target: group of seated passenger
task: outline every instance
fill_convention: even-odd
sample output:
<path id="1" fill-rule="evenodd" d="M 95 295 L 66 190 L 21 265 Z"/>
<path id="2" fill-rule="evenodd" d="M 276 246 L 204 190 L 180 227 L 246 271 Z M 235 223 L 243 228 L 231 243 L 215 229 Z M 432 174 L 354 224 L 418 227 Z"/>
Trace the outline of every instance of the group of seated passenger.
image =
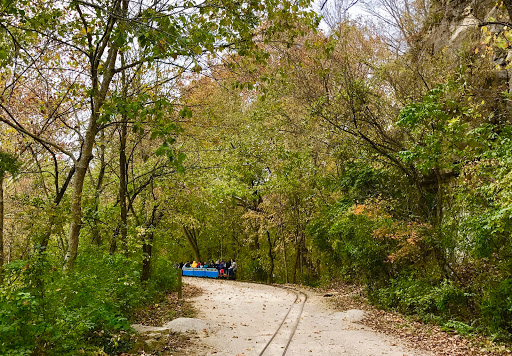
<path id="1" fill-rule="evenodd" d="M 234 259 L 226 261 L 222 260 L 223 261 L 215 261 L 211 260 L 210 262 L 205 262 L 203 263 L 194 261 L 192 262 L 180 263 L 180 268 L 214 268 L 218 270 L 220 275 L 235 276 L 237 268 L 237 264 Z"/>

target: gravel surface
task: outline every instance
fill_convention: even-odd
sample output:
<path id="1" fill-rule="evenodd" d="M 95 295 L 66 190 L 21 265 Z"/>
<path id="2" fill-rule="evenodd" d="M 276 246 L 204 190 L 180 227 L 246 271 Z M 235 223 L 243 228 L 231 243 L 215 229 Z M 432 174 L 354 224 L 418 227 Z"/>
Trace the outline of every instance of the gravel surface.
<path id="1" fill-rule="evenodd" d="M 271 286 L 230 281 L 193 278 L 185 278 L 186 283 L 203 290 L 203 294 L 190 299 L 199 312 L 197 318 L 204 320 L 209 327 L 198 333 L 197 346 L 191 355 L 259 355 L 282 321 L 291 306 L 293 306 L 291 315 L 298 316 L 301 297 L 296 302 L 296 294 L 288 290 Z M 333 309 L 328 305 L 322 295 L 309 290 L 302 290 L 307 294 L 308 298 L 295 334 L 285 355 L 344 355 L 357 356 L 361 355 L 422 356 L 432 355 L 427 352 L 408 348 L 395 338 L 378 333 L 358 322 L 365 317 L 365 312 L 356 308 L 340 312 Z M 281 344 L 269 347 L 264 355 L 281 355 L 286 345 L 286 336 Z M 282 327 L 287 331 L 291 330 L 294 324 L 288 320 Z M 274 341 L 281 342 L 278 336 Z"/>

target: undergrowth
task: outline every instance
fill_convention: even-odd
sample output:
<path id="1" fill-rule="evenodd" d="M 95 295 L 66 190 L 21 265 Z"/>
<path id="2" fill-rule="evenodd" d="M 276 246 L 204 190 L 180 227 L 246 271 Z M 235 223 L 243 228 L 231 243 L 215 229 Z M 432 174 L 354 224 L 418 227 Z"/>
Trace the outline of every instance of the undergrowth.
<path id="1" fill-rule="evenodd" d="M 136 307 L 149 303 L 163 292 L 174 288 L 176 278 L 172 268 L 162 261 L 156 265 L 153 272 L 154 279 L 143 284 L 140 277 L 141 265 L 122 255 L 96 254 L 81 254 L 72 271 L 65 272 L 49 258 L 43 254 L 26 261 L 17 261 L 6 266 L 4 272 L 4 282 L 0 288 L 0 354 L 7 356 L 36 355 L 58 355 L 97 354 L 103 352 L 110 354 L 129 350 L 131 346 L 131 329 L 127 317 Z"/>

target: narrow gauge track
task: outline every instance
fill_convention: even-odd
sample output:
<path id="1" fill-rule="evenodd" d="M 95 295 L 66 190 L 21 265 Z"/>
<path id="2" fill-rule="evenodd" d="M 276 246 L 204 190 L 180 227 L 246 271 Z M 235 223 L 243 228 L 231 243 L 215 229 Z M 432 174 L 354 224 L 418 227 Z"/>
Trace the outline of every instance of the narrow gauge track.
<path id="1" fill-rule="evenodd" d="M 277 287 L 288 290 L 296 294 L 295 300 L 290 306 L 286 314 L 268 342 L 267 342 L 262 350 L 257 356 L 272 355 L 278 355 L 281 350 L 282 350 L 281 356 L 287 355 L 286 354 L 297 329 L 299 323 L 303 312 L 304 306 L 307 300 L 307 295 L 304 293 L 289 287 L 279 286 L 275 286 Z M 292 310 L 296 311 L 290 316 Z M 286 329 L 284 325 L 290 326 Z M 298 315 L 294 318 L 294 314 Z M 291 321 L 293 325 L 289 323 Z"/>

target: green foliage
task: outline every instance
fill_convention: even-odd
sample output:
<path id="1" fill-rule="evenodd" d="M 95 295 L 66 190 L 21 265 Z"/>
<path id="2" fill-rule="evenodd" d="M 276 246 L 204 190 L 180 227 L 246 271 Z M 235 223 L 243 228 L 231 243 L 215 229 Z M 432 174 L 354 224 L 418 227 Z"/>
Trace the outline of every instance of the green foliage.
<path id="1" fill-rule="evenodd" d="M 12 154 L 5 152 L 0 151 L 0 175 L 3 175 L 2 176 L 7 172 L 8 172 L 13 175 L 15 175 L 19 170 L 21 164 L 22 163 L 18 161 L 17 157 Z"/>
<path id="2" fill-rule="evenodd" d="M 387 255 L 390 253 L 390 245 L 380 241 L 373 236 L 373 231 L 390 223 L 386 218 L 373 219 L 366 215 L 356 211 L 349 202 L 340 202 L 330 208 L 327 214 L 328 220 L 319 219 L 311 223 L 309 227 L 309 233 L 313 235 L 315 245 L 322 251 L 329 270 L 337 270 L 345 279 L 362 281 L 372 289 L 382 284 L 388 279 L 391 272 Z"/>
<path id="3" fill-rule="evenodd" d="M 384 184 L 385 175 L 383 171 L 377 169 L 371 165 L 361 161 L 356 161 L 352 162 L 348 162 L 344 167 L 344 170 L 339 181 L 340 188 L 347 192 L 350 197 L 355 200 L 361 200 L 373 196 L 377 196 L 382 193 L 382 187 Z"/>
<path id="4" fill-rule="evenodd" d="M 450 169 L 457 168 L 457 164 L 464 155 L 464 149 L 467 144 L 467 138 L 465 134 L 469 131 L 468 121 L 477 115 L 470 106 L 463 105 L 458 97 L 464 89 L 459 83 L 451 82 L 447 84 L 437 86 L 428 92 L 420 102 L 414 102 L 402 108 L 398 117 L 397 125 L 407 130 L 413 141 L 410 149 L 401 151 L 397 154 L 404 162 L 416 165 L 423 173 L 428 173 L 434 168 Z"/>
<path id="5" fill-rule="evenodd" d="M 152 293 L 160 293 L 166 291 L 173 290 L 176 286 L 177 281 L 176 270 L 170 260 L 161 256 L 154 256 L 152 266 L 151 279 L 149 283 L 145 287 L 147 294 L 148 290 Z"/>
<path id="6" fill-rule="evenodd" d="M 413 274 L 392 278 L 388 287 L 382 288 L 372 296 L 379 304 L 386 308 L 392 308 L 400 311 L 404 313 L 416 315 L 426 320 L 440 320 L 452 317 L 467 318 L 467 309 L 469 294 L 449 280 L 444 280 L 435 285 L 422 280 Z"/>
<path id="7" fill-rule="evenodd" d="M 241 278 L 246 279 L 253 281 L 258 281 L 263 282 L 268 280 L 268 274 L 265 269 L 262 265 L 259 259 L 253 258 L 246 261 L 240 261 L 237 263 L 241 263 L 244 265 L 243 274 L 238 276 Z"/>
<path id="8" fill-rule="evenodd" d="M 175 274 L 161 261 L 156 267 L 158 278 L 143 287 L 140 282 L 140 265 L 121 255 L 107 255 L 83 253 L 77 261 L 76 269 L 65 274 L 43 255 L 28 261 L 17 261 L 6 266 L 5 273 L 5 282 L 0 290 L 0 353 L 4 355 L 31 354 L 40 354 L 44 351 L 47 355 L 74 355 L 79 352 L 92 353 L 102 350 L 108 353 L 127 351 L 130 347 L 130 343 L 128 315 L 134 308 L 153 298 L 155 294 L 174 287 Z"/>
<path id="9" fill-rule="evenodd" d="M 360 278 L 371 287 L 381 282 L 389 271 L 389 265 L 386 265 L 387 255 L 386 244 L 381 244 L 371 235 L 377 226 L 377 222 L 370 220 L 366 216 L 349 213 L 334 223 L 329 232 L 333 250 L 339 257 L 341 262 L 341 267 L 353 278 L 357 277 Z"/>
<path id="10" fill-rule="evenodd" d="M 512 279 L 508 278 L 501 281 L 495 285 L 490 287 L 482 302 L 482 313 L 485 323 L 492 332 L 497 333 L 503 337 L 508 337 L 512 331 Z"/>
<path id="11" fill-rule="evenodd" d="M 455 330 L 458 334 L 463 335 L 468 335 L 472 334 L 475 330 L 472 326 L 460 321 L 454 320 L 450 320 L 446 322 L 442 325 L 442 330 L 446 331 L 450 331 Z"/>

